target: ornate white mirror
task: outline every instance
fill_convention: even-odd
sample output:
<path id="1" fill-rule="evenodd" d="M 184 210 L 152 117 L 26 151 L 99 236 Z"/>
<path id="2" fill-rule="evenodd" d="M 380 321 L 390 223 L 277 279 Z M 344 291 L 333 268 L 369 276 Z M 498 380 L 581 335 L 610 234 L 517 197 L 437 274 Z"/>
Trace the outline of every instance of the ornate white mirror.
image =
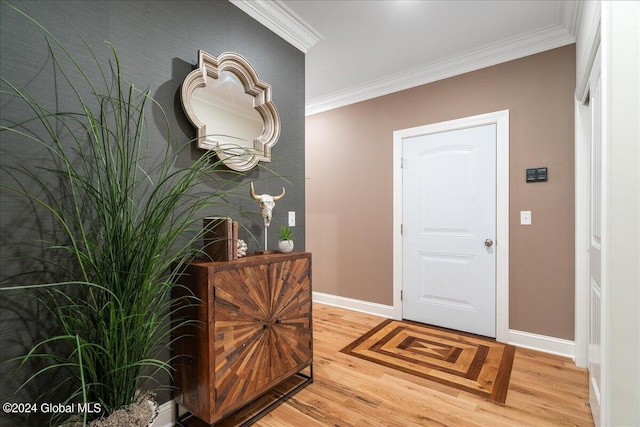
<path id="1" fill-rule="evenodd" d="M 281 127 L 278 112 L 271 99 L 271 86 L 260 80 L 255 70 L 247 60 L 238 54 L 229 52 L 223 53 L 216 57 L 201 50 L 198 53 L 198 67 L 185 78 L 181 93 L 181 99 L 186 115 L 197 130 L 197 148 L 215 151 L 218 157 L 230 168 L 237 171 L 248 171 L 260 161 L 270 162 L 271 158 L 271 148 L 277 143 Z"/>

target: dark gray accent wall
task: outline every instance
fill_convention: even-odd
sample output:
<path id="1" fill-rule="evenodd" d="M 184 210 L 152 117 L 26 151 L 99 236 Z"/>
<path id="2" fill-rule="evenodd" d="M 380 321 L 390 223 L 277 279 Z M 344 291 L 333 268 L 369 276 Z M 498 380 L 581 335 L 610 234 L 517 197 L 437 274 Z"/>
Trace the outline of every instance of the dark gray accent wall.
<path id="1" fill-rule="evenodd" d="M 110 55 L 106 40 L 117 48 L 124 76 L 141 89 L 148 88 L 167 114 L 172 134 L 169 138 L 157 110 L 148 121 L 152 154 L 161 152 L 169 143 L 176 148 L 195 137 L 195 131 L 181 109 L 179 90 L 183 79 L 195 66 L 199 48 L 216 55 L 226 51 L 238 52 L 250 61 L 262 79 L 272 85 L 272 97 L 282 121 L 281 137 L 273 149 L 274 160 L 264 168 L 257 168 L 240 176 L 236 180 L 243 183 L 256 180 L 256 192 L 278 194 L 285 186 L 287 195 L 277 203 L 269 233 L 269 246 L 276 247 L 278 225 L 286 223 L 287 211 L 296 211 L 295 250 L 305 250 L 304 141 L 304 54 L 228 2 L 208 1 L 19 1 L 11 2 L 43 24 L 86 64 L 91 62 L 74 29 L 84 36 L 105 65 Z M 54 75 L 51 60 L 42 32 L 3 3 L 0 7 L 0 75 L 25 88 L 52 108 L 63 109 L 73 99 L 59 75 Z M 1 277 L 3 286 L 19 282 L 20 273 L 34 266 L 7 257 L 29 254 L 41 228 L 45 226 L 28 203 L 3 190 L 0 194 Z M 4 360 L 20 354 L 42 331 L 39 321 L 47 317 L 34 303 L 18 295 L 3 293 L 0 308 L 0 358 Z M 242 231 L 239 236 L 248 240 L 250 251 L 258 249 L 263 240 L 262 222 L 256 202 L 247 196 L 230 198 L 228 210 L 212 206 L 207 215 L 232 215 L 255 235 L 255 241 Z M 15 371 L 15 363 L 0 366 L 0 401 L 30 401 L 40 390 L 29 388 L 16 395 L 12 394 L 26 377 L 27 371 Z M 2 135 L 1 147 L 5 161 L 10 154 L 22 163 L 36 167 L 44 161 L 33 145 Z M 2 123 L 24 120 L 31 114 L 4 94 L 0 100 Z M 186 166 L 202 153 L 193 148 L 180 155 L 180 166 Z M 3 183 L 13 182 L 12 172 L 4 168 L 0 177 Z M 1 425 L 15 425 L 15 421 L 3 415 Z M 39 387 L 53 386 L 52 379 L 41 381 Z M 160 404 L 170 398 L 169 392 L 159 395 Z"/>

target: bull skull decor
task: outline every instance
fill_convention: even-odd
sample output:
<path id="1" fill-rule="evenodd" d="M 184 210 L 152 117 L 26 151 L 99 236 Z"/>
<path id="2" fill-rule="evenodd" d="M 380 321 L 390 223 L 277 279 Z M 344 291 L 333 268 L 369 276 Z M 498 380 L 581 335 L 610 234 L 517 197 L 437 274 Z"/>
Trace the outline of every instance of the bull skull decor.
<path id="1" fill-rule="evenodd" d="M 275 202 L 283 198 L 285 194 L 285 190 L 283 186 L 282 193 L 277 196 L 273 196 L 266 194 L 256 195 L 254 188 L 253 182 L 251 182 L 250 187 L 250 193 L 251 197 L 259 203 L 261 214 L 264 220 L 265 227 L 269 227 L 272 216 L 272 211 L 275 206 Z"/>

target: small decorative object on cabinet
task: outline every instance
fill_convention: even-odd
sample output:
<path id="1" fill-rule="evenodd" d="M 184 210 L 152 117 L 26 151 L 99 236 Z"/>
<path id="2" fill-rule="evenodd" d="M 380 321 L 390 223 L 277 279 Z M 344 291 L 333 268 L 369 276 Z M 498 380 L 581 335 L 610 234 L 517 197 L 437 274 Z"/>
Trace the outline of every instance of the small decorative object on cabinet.
<path id="1" fill-rule="evenodd" d="M 253 182 L 250 183 L 250 195 L 254 200 L 258 201 L 264 222 L 264 251 L 257 253 L 262 254 L 274 253 L 268 250 L 268 241 L 267 243 L 268 230 L 272 217 L 272 211 L 275 206 L 275 202 L 283 198 L 285 194 L 285 190 L 283 186 L 282 193 L 277 196 L 273 196 L 266 194 L 257 195 L 254 189 Z"/>
<path id="2" fill-rule="evenodd" d="M 294 246 L 293 237 L 293 233 L 290 227 L 286 226 L 280 226 L 279 238 L 278 247 L 279 252 L 284 253 L 288 253 L 293 251 Z"/>
<path id="3" fill-rule="evenodd" d="M 238 258 L 238 223 L 230 218 L 224 217 L 205 217 L 203 221 L 204 235 L 204 249 L 209 261 L 229 261 Z"/>
<path id="4" fill-rule="evenodd" d="M 182 319 L 195 321 L 177 332 L 177 340 L 174 347 L 175 387 L 174 395 L 176 402 L 191 413 L 179 420 L 179 426 L 213 426 L 222 420 L 237 419 L 237 425 L 248 425 L 313 381 L 312 368 L 311 253 L 297 252 L 288 254 L 257 255 L 226 262 L 213 262 L 197 261 L 188 264 L 181 281 L 184 288 L 176 290 L 175 297 L 180 298 L 191 292 L 203 302 L 178 307 L 177 315 Z"/>

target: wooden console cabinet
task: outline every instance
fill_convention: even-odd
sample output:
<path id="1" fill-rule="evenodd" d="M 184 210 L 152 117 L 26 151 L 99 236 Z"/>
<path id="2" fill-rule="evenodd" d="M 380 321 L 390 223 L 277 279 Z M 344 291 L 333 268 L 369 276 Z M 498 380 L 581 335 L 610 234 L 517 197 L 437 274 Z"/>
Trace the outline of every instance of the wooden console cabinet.
<path id="1" fill-rule="evenodd" d="M 313 350 L 311 304 L 311 253 L 291 253 L 287 254 L 257 255 L 226 262 L 191 262 L 180 279 L 184 289 L 175 289 L 174 297 L 181 297 L 192 292 L 201 302 L 181 305 L 177 313 L 178 318 L 196 321 L 176 331 L 177 340 L 174 346 L 175 387 L 174 396 L 177 403 L 208 425 L 214 424 L 260 397 L 307 367 L 311 369 Z"/>

